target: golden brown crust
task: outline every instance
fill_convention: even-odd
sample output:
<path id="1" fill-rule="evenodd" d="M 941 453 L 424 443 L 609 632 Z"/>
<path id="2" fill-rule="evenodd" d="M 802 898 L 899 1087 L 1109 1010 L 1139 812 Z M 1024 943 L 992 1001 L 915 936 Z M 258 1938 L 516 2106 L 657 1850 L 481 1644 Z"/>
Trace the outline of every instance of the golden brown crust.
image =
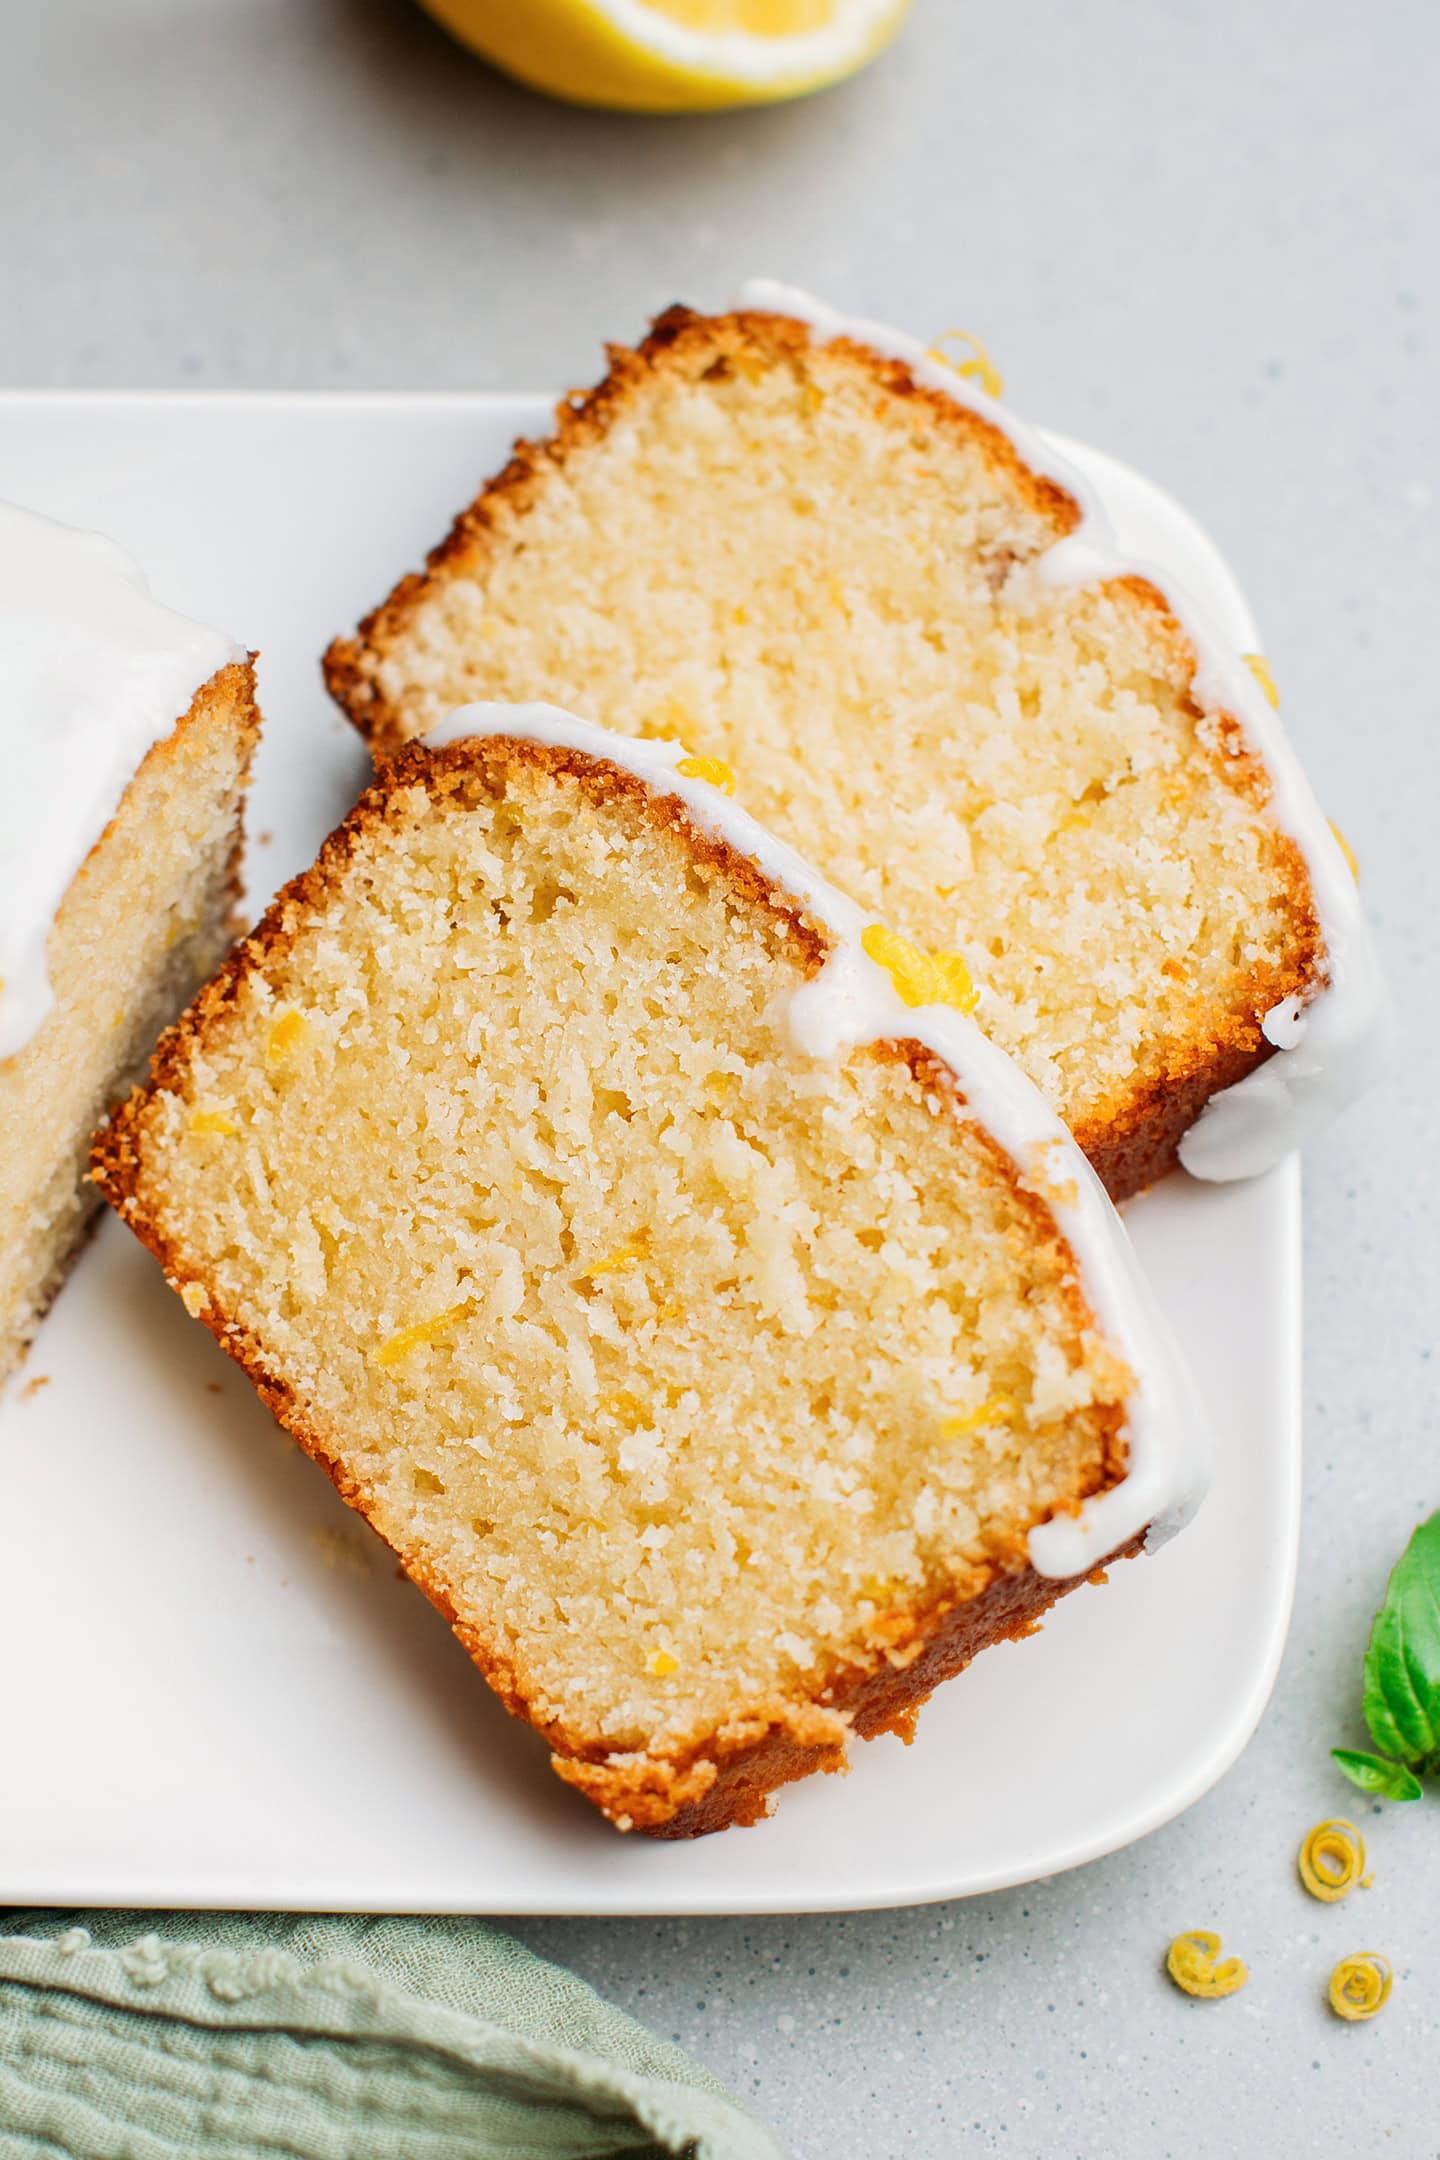
<path id="1" fill-rule="evenodd" d="M 612 1815 L 617 1809 L 631 1813 L 633 1826 L 661 1839 L 686 1839 L 727 1827 L 753 1825 L 769 1813 L 771 1795 L 783 1785 L 818 1771 L 842 1774 L 847 1767 L 844 1746 L 825 1733 L 807 1734 L 776 1723 L 712 1745 L 707 1754 L 675 1766 L 647 1764 L 615 1774 L 607 1765 L 552 1756 L 556 1772 Z M 921 1625 L 919 1653 L 909 1662 L 858 1670 L 833 1684 L 833 1706 L 848 1714 L 852 1733 L 867 1740 L 892 1732 L 909 1745 L 919 1713 L 937 1686 L 960 1673 L 985 1648 L 1034 1633 L 1045 1613 L 1059 1598 L 1091 1577 L 1052 1580 L 1023 1565 L 995 1573 L 985 1589 L 961 1603 L 939 1608 Z M 1115 1560 L 1141 1551 L 1143 1532 L 1111 1557 Z"/>
<path id="2" fill-rule="evenodd" d="M 774 1788 L 814 1770 L 841 1768 L 848 1734 L 904 1729 L 933 1688 L 990 1642 L 1021 1634 L 1068 1585 L 1035 1578 L 1024 1555 L 1027 1526 L 1011 1527 L 965 1582 L 936 1586 L 913 1607 L 877 1618 L 870 1656 L 816 1677 L 811 1701 L 784 1698 L 747 1708 L 733 1723 L 660 1751 L 620 1751 L 536 1713 L 534 1690 L 512 1656 L 464 1619 L 447 1583 L 423 1551 L 394 1546 L 406 1571 L 446 1619 L 504 1706 L 549 1741 L 554 1768 L 621 1827 L 680 1838 L 759 1819 Z M 336 1438 L 322 1431 L 253 1335 L 224 1308 L 216 1290 L 163 1230 L 142 1191 L 146 1117 L 158 1092 L 183 1090 L 190 1060 L 250 976 L 272 970 L 328 895 L 331 882 L 363 835 L 383 821 L 393 798 L 416 783 L 436 797 L 494 784 L 517 767 L 568 777 L 595 801 L 625 799 L 683 841 L 745 900 L 767 911 L 809 976 L 819 970 L 833 941 L 784 890 L 771 885 L 755 863 L 691 824 L 677 798 L 660 795 L 627 770 L 567 749 L 502 736 L 459 741 L 438 751 L 413 744 L 392 760 L 320 850 L 316 863 L 288 885 L 156 1048 L 149 1085 L 135 1091 L 95 1140 L 92 1175 L 106 1198 L 159 1261 L 170 1283 L 250 1380 L 282 1425 L 330 1477 L 344 1500 L 386 1537 L 374 1494 L 348 1467 Z M 1109 1405 L 1090 1410 L 1098 1443 L 1094 1468 L 1060 1504 L 1070 1513 L 1125 1474 L 1123 1409 Z M 914 1040 L 875 1045 L 875 1054 L 900 1061 L 961 1120 L 968 1118 L 963 1092 L 950 1068 Z M 1014 1163 L 973 1123 L 968 1134 L 1027 1212 L 1035 1237 L 1051 1245 L 1064 1243 L 1043 1196 L 1020 1182 Z M 1077 1280 L 1064 1292 L 1076 1326 L 1094 1325 Z"/>

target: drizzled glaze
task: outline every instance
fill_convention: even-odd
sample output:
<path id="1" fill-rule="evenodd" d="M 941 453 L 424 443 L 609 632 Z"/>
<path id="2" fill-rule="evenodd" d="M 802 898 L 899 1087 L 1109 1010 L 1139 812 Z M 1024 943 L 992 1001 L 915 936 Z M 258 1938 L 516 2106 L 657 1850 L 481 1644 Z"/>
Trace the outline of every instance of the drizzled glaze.
<path id="1" fill-rule="evenodd" d="M 100 536 L 0 502 L 0 714 L 5 772 L 0 791 L 0 1059 L 14 1055 L 31 1040 L 53 1005 L 45 954 L 50 930 L 69 885 L 108 823 L 147 752 L 173 729 L 203 684 L 243 652 L 221 633 L 178 615 L 151 598 L 140 569 L 122 549 Z"/>
<path id="2" fill-rule="evenodd" d="M 992 397 L 927 352 L 918 341 L 886 326 L 842 315 L 795 288 L 760 279 L 743 287 L 738 306 L 787 316 L 807 324 L 818 340 L 847 339 L 902 362 L 917 381 L 971 409 L 1007 437 L 1024 463 L 1075 500 L 1082 513 L 1078 526 L 1030 565 L 1027 573 L 1052 589 L 1139 574 L 1160 591 L 1196 654 L 1191 694 L 1203 716 L 1226 713 L 1238 721 L 1272 782 L 1266 815 L 1296 844 L 1305 863 L 1325 950 L 1326 982 L 1303 1004 L 1289 999 L 1263 1016 L 1262 1030 L 1277 1053 L 1242 1080 L 1212 1097 L 1179 1146 L 1182 1165 L 1199 1178 L 1221 1180 L 1259 1174 L 1319 1130 L 1378 1076 L 1388 1038 L 1388 1004 L 1374 947 L 1344 850 L 1318 804 L 1282 724 L 1249 666 L 1165 572 L 1120 555 L 1104 505 L 1086 478 Z"/>
<path id="3" fill-rule="evenodd" d="M 1194 1407 L 1196 1395 L 1122 1226 L 1088 1163 L 1032 1082 L 972 1021 L 951 1007 L 905 1005 L 887 969 L 867 956 L 861 942 L 869 917 L 716 787 L 683 771 L 691 754 L 678 742 L 621 737 L 550 706 L 474 704 L 449 715 L 422 739 L 432 749 L 464 739 L 505 736 L 579 752 L 630 772 L 651 788 L 680 800 L 691 823 L 754 862 L 768 881 L 795 897 L 836 941 L 819 974 L 791 997 L 787 1021 L 794 1045 L 806 1056 L 830 1061 L 849 1049 L 886 1039 L 918 1040 L 956 1073 L 969 1115 L 996 1139 L 1025 1183 L 1041 1191 L 1075 1257 L 1082 1289 L 1104 1335 L 1136 1377 L 1126 1409 L 1127 1475 L 1114 1488 L 1086 1502 L 1078 1517 L 1058 1517 L 1030 1531 L 1029 1558 L 1039 1574 L 1060 1579 L 1086 1573 L 1149 1525 L 1147 1545 L 1160 1544 L 1189 1518 L 1205 1488 L 1210 1448 Z"/>

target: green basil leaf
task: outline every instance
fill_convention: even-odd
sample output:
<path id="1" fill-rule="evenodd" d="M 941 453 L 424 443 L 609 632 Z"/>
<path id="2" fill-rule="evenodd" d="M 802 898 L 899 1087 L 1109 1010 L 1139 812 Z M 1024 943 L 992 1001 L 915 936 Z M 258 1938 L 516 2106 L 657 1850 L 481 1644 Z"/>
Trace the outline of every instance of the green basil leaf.
<path id="1" fill-rule="evenodd" d="M 1374 1621 L 1365 1660 L 1363 1712 L 1372 1738 L 1380 1755 L 1416 1765 L 1440 1753 L 1440 1514 L 1439 1510 L 1415 1531 L 1389 1579 L 1384 1602 Z"/>
<path id="2" fill-rule="evenodd" d="M 1345 1776 L 1363 1791 L 1374 1796 L 1400 1802 L 1422 1798 L 1422 1788 L 1418 1779 L 1404 1766 L 1366 1752 L 1337 1748 L 1331 1750 L 1332 1758 Z"/>

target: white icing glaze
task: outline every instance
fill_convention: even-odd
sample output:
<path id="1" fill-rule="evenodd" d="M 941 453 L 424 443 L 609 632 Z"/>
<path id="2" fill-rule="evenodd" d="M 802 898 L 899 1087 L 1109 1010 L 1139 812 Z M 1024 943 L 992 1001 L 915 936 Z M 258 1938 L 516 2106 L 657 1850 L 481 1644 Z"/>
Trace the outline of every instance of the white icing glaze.
<path id="1" fill-rule="evenodd" d="M 221 633 L 174 613 L 151 598 L 139 568 L 122 549 L 102 537 L 0 502 L 0 716 L 5 774 L 0 794 L 0 1059 L 14 1055 L 31 1039 L 53 1004 L 45 953 L 54 917 L 73 878 L 104 831 L 146 753 L 172 730 L 204 682 L 243 652 Z"/>
<path id="2" fill-rule="evenodd" d="M 1265 1016 L 1261 1026 L 1277 1054 L 1238 1083 L 1212 1097 L 1180 1145 L 1180 1161 L 1194 1176 L 1222 1181 L 1264 1171 L 1321 1128 L 1379 1075 L 1389 1034 L 1389 1007 L 1375 950 L 1348 864 L 1274 709 L 1246 663 L 1164 571 L 1119 554 L 1105 507 L 1085 477 L 984 391 L 931 357 L 919 342 L 889 327 L 842 315 L 794 288 L 761 279 L 743 287 L 738 305 L 800 319 L 823 341 L 843 337 L 903 362 L 916 379 L 978 413 L 1008 438 L 1026 465 L 1059 485 L 1082 509 L 1079 526 L 1031 565 L 1028 574 L 1053 587 L 1139 574 L 1161 591 L 1197 655 L 1191 694 L 1204 715 L 1233 715 L 1268 772 L 1272 789 L 1267 815 L 1297 845 L 1306 865 L 1325 950 L 1328 979 L 1298 1015 L 1292 999 Z"/>
<path id="3" fill-rule="evenodd" d="M 956 1073 L 970 1113 L 1011 1158 L 1024 1181 L 1043 1194 L 1076 1258 L 1083 1290 L 1105 1338 L 1135 1374 L 1135 1386 L 1127 1404 L 1128 1474 L 1111 1490 L 1086 1503 L 1081 1516 L 1054 1519 L 1030 1532 L 1030 1558 L 1038 1573 L 1061 1579 L 1087 1572 L 1148 1525 L 1147 1545 L 1160 1544 L 1189 1518 L 1208 1481 L 1209 1445 L 1196 1406 L 1196 1394 L 1122 1225 L 1089 1164 L 1031 1081 L 970 1019 L 945 1006 L 906 1007 L 887 972 L 863 952 L 860 939 L 871 918 L 714 786 L 676 771 L 688 752 L 679 742 L 623 738 L 551 706 L 473 704 L 449 715 L 423 738 L 432 749 L 463 739 L 502 735 L 574 750 L 632 773 L 653 789 L 678 798 L 696 827 L 723 840 L 795 899 L 837 940 L 820 973 L 792 997 L 789 1013 L 790 1034 L 801 1054 L 826 1060 L 856 1046 L 888 1038 L 917 1039 Z"/>

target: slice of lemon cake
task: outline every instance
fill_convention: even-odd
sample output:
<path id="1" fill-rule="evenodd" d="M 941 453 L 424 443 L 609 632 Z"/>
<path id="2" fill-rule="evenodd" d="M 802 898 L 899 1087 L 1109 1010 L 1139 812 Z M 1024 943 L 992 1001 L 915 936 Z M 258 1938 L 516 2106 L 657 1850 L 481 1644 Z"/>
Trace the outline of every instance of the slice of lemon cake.
<path id="1" fill-rule="evenodd" d="M 869 922 L 726 798 L 724 770 L 542 709 L 474 708 L 396 759 L 159 1047 L 153 1077 L 96 1141 L 96 1179 L 186 1301 L 439 1607 L 505 1704 L 545 1735 L 557 1771 L 621 1826 L 681 1837 L 757 1818 L 773 1786 L 842 1761 L 849 1734 L 905 1729 L 930 1689 L 996 1637 L 1021 1634 L 1070 1582 L 1184 1513 L 1197 1483 L 1188 1402 L 1118 1221 L 1083 1158 L 1019 1070 L 965 1018 L 964 969 Z"/>
<path id="2" fill-rule="evenodd" d="M 0 720 L 5 779 L 0 787 L 0 1379 L 21 1359 L 99 1201 L 87 1174 L 90 1141 L 103 1116 L 132 1083 L 156 1039 L 219 959 L 232 927 L 244 789 L 258 724 L 250 659 L 225 635 L 173 613 L 150 596 L 137 565 L 109 540 L 0 503 Z"/>
<path id="3" fill-rule="evenodd" d="M 1063 1114 L 1116 1198 L 1141 1188 L 1176 1159 L 1203 1176 L 1243 1175 L 1270 1164 L 1360 1087 L 1372 1067 L 1380 991 L 1350 872 L 1253 673 L 1153 577 L 1120 560 L 1087 483 L 968 379 L 895 332 L 841 318 L 783 288 L 756 287 L 732 315 L 669 311 L 638 351 L 612 349 L 608 379 L 561 404 L 553 440 L 521 444 L 429 561 L 326 660 L 329 687 L 381 755 L 467 699 L 547 697 L 621 731 L 678 738 L 734 767 L 748 808 L 913 943 L 959 951 L 981 992 L 979 1018 Z"/>

